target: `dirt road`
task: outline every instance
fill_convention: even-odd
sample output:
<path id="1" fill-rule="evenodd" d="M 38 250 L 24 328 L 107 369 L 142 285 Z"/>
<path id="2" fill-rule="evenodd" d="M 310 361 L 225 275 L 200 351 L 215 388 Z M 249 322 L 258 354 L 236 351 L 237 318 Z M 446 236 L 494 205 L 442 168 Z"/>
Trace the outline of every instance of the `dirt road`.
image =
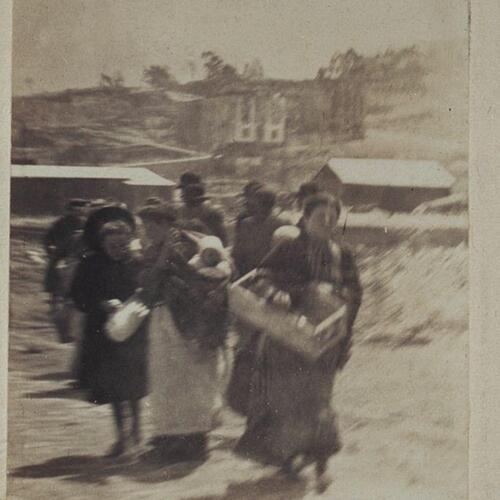
<path id="1" fill-rule="evenodd" d="M 47 321 L 45 298 L 40 292 L 39 269 L 25 257 L 25 244 L 13 245 L 9 384 L 9 499 L 126 499 L 190 500 L 301 499 L 316 498 L 312 471 L 305 470 L 301 481 L 289 483 L 272 468 L 265 468 L 235 457 L 230 450 L 243 429 L 243 421 L 229 412 L 224 412 L 222 425 L 211 434 L 209 460 L 196 467 L 186 464 L 164 467 L 113 464 L 101 458 L 114 439 L 109 408 L 93 407 L 78 399 L 68 386 L 66 373 L 71 359 L 71 347 L 58 345 L 55 334 Z M 467 498 L 467 427 L 468 411 L 467 368 L 467 336 L 466 332 L 435 328 L 413 341 L 396 346 L 383 336 L 368 336 L 356 344 L 353 357 L 337 381 L 334 398 L 338 410 L 344 448 L 329 464 L 334 482 L 322 497 L 346 500 L 463 499 Z M 146 435 L 151 430 L 146 422 Z"/>

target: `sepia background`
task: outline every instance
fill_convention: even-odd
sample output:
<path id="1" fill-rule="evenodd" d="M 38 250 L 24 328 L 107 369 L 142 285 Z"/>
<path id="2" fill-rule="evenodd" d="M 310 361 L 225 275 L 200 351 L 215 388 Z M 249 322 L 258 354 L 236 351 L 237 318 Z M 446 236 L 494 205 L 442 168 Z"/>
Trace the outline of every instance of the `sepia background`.
<path id="1" fill-rule="evenodd" d="M 452 208 L 446 213 L 433 213 L 432 229 L 407 214 L 396 220 L 389 239 L 379 235 L 384 214 L 373 210 L 359 215 L 372 229 L 356 239 L 366 298 L 357 326 L 355 356 L 339 382 L 335 396 L 347 449 L 335 460 L 336 492 L 345 498 L 466 498 L 468 397 L 467 384 L 467 266 L 468 72 L 467 7 L 465 2 L 385 2 L 332 2 L 108 2 L 47 1 L 38 3 L 14 1 L 12 155 L 14 163 L 105 165 L 132 161 L 154 163 L 179 158 L 178 151 L 160 149 L 158 143 L 187 151 L 201 150 L 186 134 L 178 136 L 178 122 L 190 105 L 178 104 L 185 94 L 211 98 L 212 87 L 195 83 L 206 79 L 212 54 L 230 77 L 223 85 L 233 86 L 232 75 L 244 76 L 246 92 L 265 79 L 281 80 L 280 92 L 292 81 L 302 82 L 301 93 L 321 73 L 326 80 L 345 70 L 354 86 L 362 79 L 365 98 L 361 129 L 349 129 L 343 137 L 332 137 L 320 130 L 301 131 L 304 106 L 298 98 L 296 141 L 266 153 L 264 166 L 252 162 L 204 163 L 200 167 L 211 184 L 212 194 L 231 213 L 230 199 L 239 186 L 236 180 L 259 176 L 274 185 L 292 189 L 309 178 L 331 157 L 436 160 L 455 177 Z M 248 470 L 221 447 L 206 467 L 187 477 L 137 477 L 133 472 L 112 473 L 92 468 L 91 459 L 110 430 L 104 423 L 92 443 L 87 439 L 100 411 L 65 396 L 63 380 L 49 376 L 64 370 L 69 352 L 58 344 L 39 296 L 42 267 L 31 258 L 38 250 L 35 239 L 26 240 L 53 215 L 45 206 L 36 206 L 42 217 L 24 203 L 12 215 L 11 263 L 10 438 L 9 465 L 12 497 L 28 498 L 35 494 L 90 498 L 88 484 L 102 484 L 108 496 L 136 498 L 145 490 L 159 498 L 175 498 L 173 491 L 183 490 L 182 498 L 301 498 L 309 493 L 266 481 L 266 471 Z M 238 435 L 240 422 L 231 419 L 215 438 L 217 444 Z M 167 175 L 174 178 L 186 167 L 172 164 Z"/>

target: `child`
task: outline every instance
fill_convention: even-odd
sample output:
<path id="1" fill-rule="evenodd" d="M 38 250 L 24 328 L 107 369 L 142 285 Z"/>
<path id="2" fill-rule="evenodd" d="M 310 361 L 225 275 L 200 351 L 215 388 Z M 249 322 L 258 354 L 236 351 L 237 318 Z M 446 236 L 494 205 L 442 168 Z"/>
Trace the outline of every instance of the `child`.
<path id="1" fill-rule="evenodd" d="M 232 271 L 229 259 L 225 251 L 221 240 L 214 236 L 204 236 L 199 243 L 199 251 L 189 262 L 189 266 L 201 277 L 216 280 L 222 280 L 230 277 Z"/>

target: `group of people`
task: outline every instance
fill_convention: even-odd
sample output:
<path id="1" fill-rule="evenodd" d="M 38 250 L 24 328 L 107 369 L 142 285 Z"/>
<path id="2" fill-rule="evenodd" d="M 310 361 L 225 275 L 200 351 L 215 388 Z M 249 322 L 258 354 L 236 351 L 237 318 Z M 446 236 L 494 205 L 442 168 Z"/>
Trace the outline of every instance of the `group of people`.
<path id="1" fill-rule="evenodd" d="M 184 173 L 179 182 L 182 204 L 178 205 L 151 197 L 135 215 L 118 203 L 90 207 L 83 221 L 81 200 L 71 202 L 66 240 L 74 240 L 73 234 L 79 234 L 78 263 L 68 295 L 85 317 L 84 331 L 80 342 L 77 375 L 79 387 L 87 391 L 90 402 L 112 405 L 117 437 L 109 453 L 111 457 L 134 455 L 141 449 L 141 399 L 149 394 L 154 428 L 153 451 L 146 455 L 160 461 L 198 460 L 207 456 L 209 432 L 213 429 L 215 412 L 220 409 L 224 397 L 220 374 L 220 354 L 225 350 L 228 331 L 232 326 L 238 338 L 227 396 L 228 405 L 246 418 L 246 429 L 234 451 L 242 456 L 281 467 L 290 474 L 307 463 L 315 462 L 318 478 L 324 474 L 329 457 L 341 448 L 331 404 L 334 374 L 344 366 L 350 355 L 352 327 L 361 302 L 362 291 L 353 255 L 339 238 L 336 228 L 341 204 L 314 184 L 304 184 L 297 194 L 297 205 L 302 215 L 294 221 L 277 213 L 275 192 L 258 182 L 249 182 L 242 191 L 243 208 L 234 223 L 233 237 L 230 243 L 222 212 L 209 203 L 202 180 L 194 173 Z M 341 346 L 311 361 L 267 335 L 231 318 L 228 297 L 231 282 L 256 268 L 270 271 L 277 287 L 289 294 L 292 306 L 312 283 L 327 282 L 348 304 L 348 333 Z M 117 343 L 106 334 L 107 320 L 133 297 L 140 301 L 149 312 L 146 318 L 126 340 Z M 63 233 L 52 228 L 45 241 L 51 259 L 47 279 L 50 285 L 54 264 L 75 248 L 74 242 L 60 251 L 53 235 Z"/>

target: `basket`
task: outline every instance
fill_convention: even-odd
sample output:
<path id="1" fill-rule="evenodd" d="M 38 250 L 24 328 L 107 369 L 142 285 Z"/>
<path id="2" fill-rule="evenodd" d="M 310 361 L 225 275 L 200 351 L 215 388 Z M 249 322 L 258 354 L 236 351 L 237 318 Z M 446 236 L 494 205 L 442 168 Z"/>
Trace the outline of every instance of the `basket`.
<path id="1" fill-rule="evenodd" d="M 321 322 L 316 324 L 310 319 L 296 312 L 281 308 L 261 297 L 248 288 L 248 283 L 253 281 L 256 276 L 255 270 L 241 278 L 232 285 L 229 291 L 229 303 L 231 313 L 240 321 L 248 326 L 264 332 L 271 337 L 311 360 L 316 360 L 324 353 L 337 347 L 347 334 L 347 323 L 346 319 L 347 307 L 345 301 L 336 295 L 332 296 L 332 302 L 334 306 L 334 312 Z"/>

